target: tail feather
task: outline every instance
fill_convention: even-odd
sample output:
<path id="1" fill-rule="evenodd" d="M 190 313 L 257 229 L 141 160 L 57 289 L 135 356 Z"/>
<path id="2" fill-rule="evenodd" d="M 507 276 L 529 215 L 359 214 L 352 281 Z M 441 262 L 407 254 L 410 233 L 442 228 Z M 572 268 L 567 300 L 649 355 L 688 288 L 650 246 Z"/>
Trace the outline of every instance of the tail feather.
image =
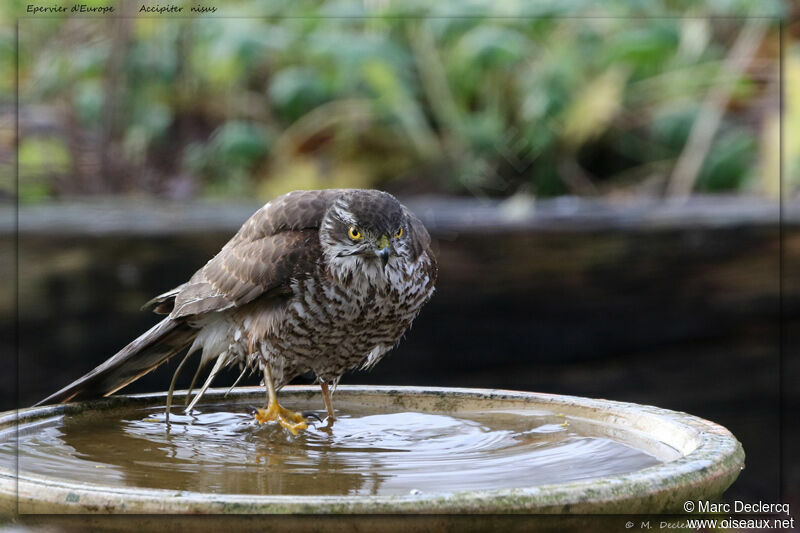
<path id="1" fill-rule="evenodd" d="M 182 321 L 166 318 L 126 346 L 115 355 L 82 377 L 34 405 L 61 403 L 82 399 L 87 399 L 110 395 L 151 371 L 190 345 L 197 333 L 196 330 Z"/>

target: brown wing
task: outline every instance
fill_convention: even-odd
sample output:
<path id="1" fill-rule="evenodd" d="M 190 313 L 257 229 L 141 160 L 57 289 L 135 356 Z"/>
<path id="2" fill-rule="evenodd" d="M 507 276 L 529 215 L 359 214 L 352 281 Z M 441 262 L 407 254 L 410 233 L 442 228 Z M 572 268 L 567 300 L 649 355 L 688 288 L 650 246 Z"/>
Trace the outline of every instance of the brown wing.
<path id="1" fill-rule="evenodd" d="M 431 238 L 425 226 L 417 216 L 405 207 L 403 207 L 404 214 L 408 223 L 412 253 L 413 260 L 415 260 L 424 254 L 428 256 L 429 261 L 427 269 L 427 273 L 434 285 L 438 276 L 438 264 L 432 248 Z"/>
<path id="2" fill-rule="evenodd" d="M 154 300 L 163 309 L 163 301 L 174 297 L 174 306 L 170 314 L 172 319 L 224 310 L 240 306 L 261 296 L 285 293 L 288 289 L 290 280 L 310 271 L 321 257 L 318 230 L 325 212 L 342 190 L 324 190 L 320 191 L 297 191 L 289 193 L 270 202 L 252 216 L 214 258 L 192 276 L 189 282 Z"/>
<path id="3" fill-rule="evenodd" d="M 412 256 L 415 261 L 422 253 L 427 252 L 433 260 L 434 256 L 430 248 L 431 242 L 430 236 L 424 225 L 416 215 L 403 206 L 404 215 L 408 221 L 411 240 Z"/>
<path id="4" fill-rule="evenodd" d="M 37 404 L 60 402 L 111 394 L 155 368 L 191 344 L 197 332 L 183 317 L 223 310 L 246 303 L 264 295 L 279 294 L 287 289 L 291 279 L 310 271 L 321 256 L 318 229 L 328 207 L 342 190 L 299 191 L 285 195 L 269 203 L 252 216 L 222 250 L 186 283 L 153 299 L 146 306 L 155 306 L 156 312 L 171 312 L 169 316 L 89 373 Z"/>

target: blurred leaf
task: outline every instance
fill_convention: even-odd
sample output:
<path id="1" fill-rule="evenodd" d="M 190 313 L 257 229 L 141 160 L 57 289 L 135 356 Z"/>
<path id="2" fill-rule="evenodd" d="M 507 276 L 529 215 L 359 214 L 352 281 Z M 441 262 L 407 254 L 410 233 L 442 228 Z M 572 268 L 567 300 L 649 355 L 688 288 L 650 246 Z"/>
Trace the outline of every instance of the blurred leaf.
<path id="1" fill-rule="evenodd" d="M 763 17 L 778 17 L 785 16 L 787 7 L 790 3 L 785 3 L 780 0 L 759 0 L 757 3 L 752 0 L 705 0 L 702 4 L 705 12 L 716 14 L 724 14 L 730 16 L 752 16 L 756 14 Z M 689 5 L 693 5 L 693 0 L 684 0 Z"/>
<path id="2" fill-rule="evenodd" d="M 684 61 L 693 61 L 701 57 L 707 46 L 712 36 L 710 25 L 708 19 L 696 17 L 688 17 L 680 22 L 680 39 L 678 53 Z"/>
<path id="3" fill-rule="evenodd" d="M 141 128 L 146 132 L 149 139 L 153 139 L 162 135 L 167 129 L 172 121 L 172 108 L 165 104 L 154 99 L 150 99 L 144 103 L 136 102 L 131 102 L 131 104 L 144 104 L 142 105 L 136 105 L 130 127 L 135 128 Z"/>
<path id="4" fill-rule="evenodd" d="M 283 116 L 291 120 L 295 120 L 304 114 L 307 110 L 312 109 L 326 100 L 328 95 L 325 85 L 317 72 L 310 68 L 296 67 L 290 67 L 280 71 L 274 75 L 269 90 L 270 99 Z"/>
<path id="5" fill-rule="evenodd" d="M 542 197 L 549 197 L 561 195 L 569 192 L 564 182 L 557 172 L 557 162 L 553 158 L 547 157 L 537 161 L 533 168 L 533 172 L 532 181 L 536 195 Z"/>
<path id="6" fill-rule="evenodd" d="M 270 133 L 261 126 L 243 121 L 229 121 L 216 130 L 206 144 L 197 142 L 189 144 L 183 151 L 182 167 L 188 174 L 202 176 L 205 181 L 205 191 L 213 195 L 224 195 L 226 191 L 240 195 L 250 194 L 252 190 L 252 175 L 257 165 L 261 163 L 267 155 L 271 138 Z"/>
<path id="7" fill-rule="evenodd" d="M 257 31 L 253 37 L 253 42 L 258 44 L 260 47 L 259 53 L 284 53 L 295 41 L 295 37 L 294 32 L 287 27 L 272 24 L 263 26 Z"/>
<path id="8" fill-rule="evenodd" d="M 66 147 L 61 140 L 54 138 L 29 137 L 22 139 L 19 146 L 18 157 L 20 180 L 36 176 L 43 176 L 51 173 L 64 174 L 69 170 L 71 163 L 71 157 Z"/>
<path id="9" fill-rule="evenodd" d="M 389 65 L 384 62 L 377 60 L 373 60 L 365 64 L 362 70 L 364 77 L 379 99 L 388 107 L 394 110 L 407 101 L 407 96 L 402 85 Z"/>
<path id="10" fill-rule="evenodd" d="M 203 19 L 203 23 L 193 27 L 196 32 L 193 39 L 196 44 L 191 50 L 193 68 L 214 86 L 228 88 L 246 78 L 249 71 L 268 61 L 276 46 L 279 51 L 282 46 L 286 46 L 291 38 L 290 32 L 275 32 L 269 37 L 264 34 L 265 29 L 259 19 L 212 19 Z"/>
<path id="11" fill-rule="evenodd" d="M 341 70 L 341 74 L 348 75 L 355 73 L 367 62 L 377 60 L 382 60 L 399 68 L 409 63 L 409 57 L 406 51 L 396 43 L 379 34 L 367 34 L 357 31 L 347 31 L 343 27 L 333 24 L 328 24 L 311 33 L 308 41 L 304 43 L 308 53 L 316 60 L 321 62 L 318 66 L 322 68 L 337 68 Z"/>
<path id="12" fill-rule="evenodd" d="M 100 80 L 92 79 L 88 79 L 76 85 L 73 94 L 73 101 L 76 112 L 83 123 L 88 125 L 93 124 L 99 124 L 103 105 L 105 97 L 105 93 Z"/>
<path id="13" fill-rule="evenodd" d="M 356 17 L 362 17 L 366 15 L 364 2 L 353 0 L 329 0 L 322 5 L 319 11 L 322 15 L 330 17 L 345 17 L 349 18 Z"/>
<path id="14" fill-rule="evenodd" d="M 437 144 L 436 140 L 427 124 L 425 116 L 413 98 L 409 95 L 391 67 L 385 62 L 374 60 L 364 65 L 363 72 L 364 77 L 376 94 L 379 107 L 387 111 L 389 115 L 402 126 L 418 153 L 424 157 L 432 157 Z"/>
<path id="15" fill-rule="evenodd" d="M 19 167 L 18 182 L 18 192 L 20 200 L 24 203 L 30 203 L 39 201 L 49 198 L 52 194 L 52 183 L 48 178 L 55 176 L 63 176 L 69 172 L 71 167 L 71 156 L 61 140 L 54 138 L 26 137 L 21 140 L 18 152 L 18 163 Z"/>
<path id="16" fill-rule="evenodd" d="M 784 133 L 784 177 L 787 191 L 797 192 L 800 188 L 800 47 L 796 43 L 787 54 L 785 65 L 785 108 L 783 129 Z M 768 137 L 763 142 L 772 142 L 774 147 L 774 141 Z"/>
<path id="17" fill-rule="evenodd" d="M 657 141 L 676 152 L 682 149 L 687 140 L 698 111 L 697 106 L 692 106 L 688 108 L 670 109 L 665 109 L 654 118 L 651 127 Z"/>
<path id="18" fill-rule="evenodd" d="M 252 168 L 258 160 L 262 158 L 267 152 L 267 134 L 262 128 L 250 123 L 239 121 L 232 121 L 225 124 L 215 132 L 209 142 L 209 146 L 221 166 L 234 168 L 239 167 Z"/>
<path id="19" fill-rule="evenodd" d="M 132 79 L 133 84 L 148 84 L 158 81 L 171 82 L 177 74 L 179 67 L 180 59 L 177 55 L 176 44 L 177 32 L 171 32 L 161 31 L 156 36 L 137 42 L 131 49 L 129 57 L 128 72 Z"/>
<path id="20" fill-rule="evenodd" d="M 573 145 L 580 145 L 588 140 L 601 134 L 612 120 L 622 105 L 623 92 L 626 80 L 626 75 L 621 68 L 611 68 L 586 84 L 576 96 L 565 112 L 562 135 L 566 142 Z"/>
<path id="21" fill-rule="evenodd" d="M 525 36 L 514 30 L 493 25 L 481 25 L 467 31 L 459 40 L 457 45 L 457 51 L 463 63 L 477 67 L 509 65 L 524 59 L 529 43 Z"/>
<path id="22" fill-rule="evenodd" d="M 760 180 L 760 191 L 768 197 L 778 199 L 781 191 L 781 171 L 780 167 L 781 153 L 781 133 L 780 118 L 777 113 L 773 113 L 764 121 L 761 134 L 758 172 Z M 792 185 L 798 183 L 796 172 L 798 168 L 795 160 L 794 165 L 790 163 L 787 167 L 787 191 L 791 191 Z M 797 157 L 797 151 L 792 155 L 787 146 L 787 162 L 791 162 Z M 787 134 L 787 140 L 786 145 L 790 144 L 788 137 L 793 134 Z"/>
<path id="23" fill-rule="evenodd" d="M 757 146 L 754 138 L 748 131 L 733 129 L 728 129 L 722 136 L 715 141 L 707 156 L 699 176 L 697 186 L 698 190 L 709 192 L 733 191 L 741 187 L 749 174 L 757 155 Z"/>
<path id="24" fill-rule="evenodd" d="M 96 46 L 84 47 L 78 48 L 69 58 L 69 68 L 73 71 L 74 75 L 90 77 L 100 76 L 104 73 L 104 69 L 107 59 L 109 41 L 103 41 Z"/>
<path id="25" fill-rule="evenodd" d="M 356 162 L 348 161 L 339 161 L 326 165 L 310 157 L 297 157 L 284 162 L 281 166 L 280 171 L 272 173 L 267 179 L 263 179 L 258 187 L 257 194 L 260 198 L 271 199 L 290 191 L 300 189 L 349 188 L 368 188 L 373 186 L 372 175 L 368 168 Z"/>
<path id="26" fill-rule="evenodd" d="M 52 193 L 51 188 L 47 182 L 40 180 L 35 180 L 30 179 L 19 183 L 18 193 L 20 202 L 24 204 L 36 203 L 44 201 L 52 197 Z"/>
<path id="27" fill-rule="evenodd" d="M 194 142 L 189 144 L 184 148 L 182 156 L 182 167 L 188 174 L 197 175 L 203 173 L 204 168 L 206 165 L 206 153 L 205 144 L 198 142 Z"/>
<path id="28" fill-rule="evenodd" d="M 604 52 L 609 63 L 619 63 L 626 64 L 632 67 L 634 78 L 651 75 L 662 70 L 662 65 L 675 54 L 679 41 L 678 31 L 675 22 L 655 20 L 651 20 L 645 28 L 633 27 L 619 33 Z"/>
<path id="29" fill-rule="evenodd" d="M 503 143 L 506 130 L 506 125 L 498 115 L 494 113 L 487 112 L 485 113 L 474 113 L 467 116 L 463 122 L 464 133 L 466 137 L 470 142 L 474 151 L 481 153 L 490 153 L 494 152 L 498 149 L 498 145 Z"/>

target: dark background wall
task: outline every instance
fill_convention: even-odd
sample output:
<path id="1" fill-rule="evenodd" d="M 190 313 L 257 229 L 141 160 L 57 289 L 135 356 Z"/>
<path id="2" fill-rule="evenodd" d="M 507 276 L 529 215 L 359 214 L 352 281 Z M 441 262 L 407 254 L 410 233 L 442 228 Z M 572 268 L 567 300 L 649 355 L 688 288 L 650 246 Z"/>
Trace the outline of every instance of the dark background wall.
<path id="1" fill-rule="evenodd" d="M 689 412 L 725 425 L 744 443 L 748 466 L 726 497 L 733 499 L 777 501 L 781 472 L 780 414 L 798 408 L 797 388 L 788 383 L 787 373 L 797 360 L 800 309 L 800 225 L 788 210 L 781 236 L 776 204 L 755 200 L 698 197 L 685 204 L 639 203 L 620 208 L 608 203 L 555 201 L 521 205 L 488 201 L 423 199 L 410 202 L 434 236 L 441 269 L 437 293 L 398 348 L 370 373 L 356 372 L 343 378 L 343 383 L 402 384 L 520 389 L 636 402 Z M 7 364 L 0 399 L 2 409 L 30 405 L 96 366 L 158 320 L 138 308 L 152 296 L 183 282 L 221 247 L 258 205 L 168 204 L 98 201 L 90 203 L 22 208 L 19 213 L 18 256 L 18 359 Z M 125 392 L 166 390 L 177 359 L 128 387 Z M 3 299 L 3 349 L 13 354 L 15 300 L 12 292 Z M 797 502 L 798 473 L 787 456 L 783 473 L 791 497 Z M 8 250 L 14 243 L 14 225 L 5 225 L 2 238 Z M 216 386 L 231 385 L 237 374 L 233 371 L 217 379 Z M 784 310 L 784 345 L 781 353 L 780 305 Z M 782 412 L 779 393 L 783 378 L 787 401 Z M 4 262 L 6 279 L 13 279 L 13 263 Z M 187 387 L 192 372 L 185 372 L 177 386 Z M 796 422 L 783 429 L 796 437 Z M 781 237 L 784 269 L 781 287 Z"/>

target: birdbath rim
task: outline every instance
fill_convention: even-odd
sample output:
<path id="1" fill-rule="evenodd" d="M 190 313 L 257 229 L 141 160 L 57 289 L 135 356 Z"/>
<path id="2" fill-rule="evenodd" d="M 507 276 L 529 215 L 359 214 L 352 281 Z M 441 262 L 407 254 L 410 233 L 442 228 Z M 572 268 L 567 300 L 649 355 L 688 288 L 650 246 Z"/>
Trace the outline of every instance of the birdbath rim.
<path id="1" fill-rule="evenodd" d="M 329 513 L 342 514 L 385 513 L 500 513 L 517 512 L 550 514 L 571 513 L 645 513 L 684 512 L 684 502 L 717 498 L 733 483 L 744 465 L 744 450 L 738 440 L 723 426 L 687 413 L 633 403 L 533 392 L 492 389 L 397 386 L 340 385 L 336 390 L 337 406 L 368 399 L 373 407 L 400 407 L 409 411 L 446 412 L 481 409 L 546 409 L 569 418 L 588 420 L 606 425 L 622 434 L 649 438 L 679 451 L 678 458 L 630 473 L 562 483 L 510 489 L 473 490 L 445 493 L 429 492 L 399 495 L 275 495 L 225 494 L 96 485 L 25 474 L 0 464 L 0 516 L 18 513 L 198 513 L 221 514 Z M 134 405 L 152 405 L 165 400 L 166 392 L 114 396 L 93 401 L 35 407 L 0 413 L 0 431 L 47 417 Z M 319 386 L 285 386 L 280 393 L 283 400 L 309 399 L 319 395 Z M 231 390 L 228 399 L 263 398 L 263 387 L 242 387 Z M 208 389 L 205 402 L 222 400 L 228 388 Z M 186 391 L 175 392 L 176 402 Z"/>

